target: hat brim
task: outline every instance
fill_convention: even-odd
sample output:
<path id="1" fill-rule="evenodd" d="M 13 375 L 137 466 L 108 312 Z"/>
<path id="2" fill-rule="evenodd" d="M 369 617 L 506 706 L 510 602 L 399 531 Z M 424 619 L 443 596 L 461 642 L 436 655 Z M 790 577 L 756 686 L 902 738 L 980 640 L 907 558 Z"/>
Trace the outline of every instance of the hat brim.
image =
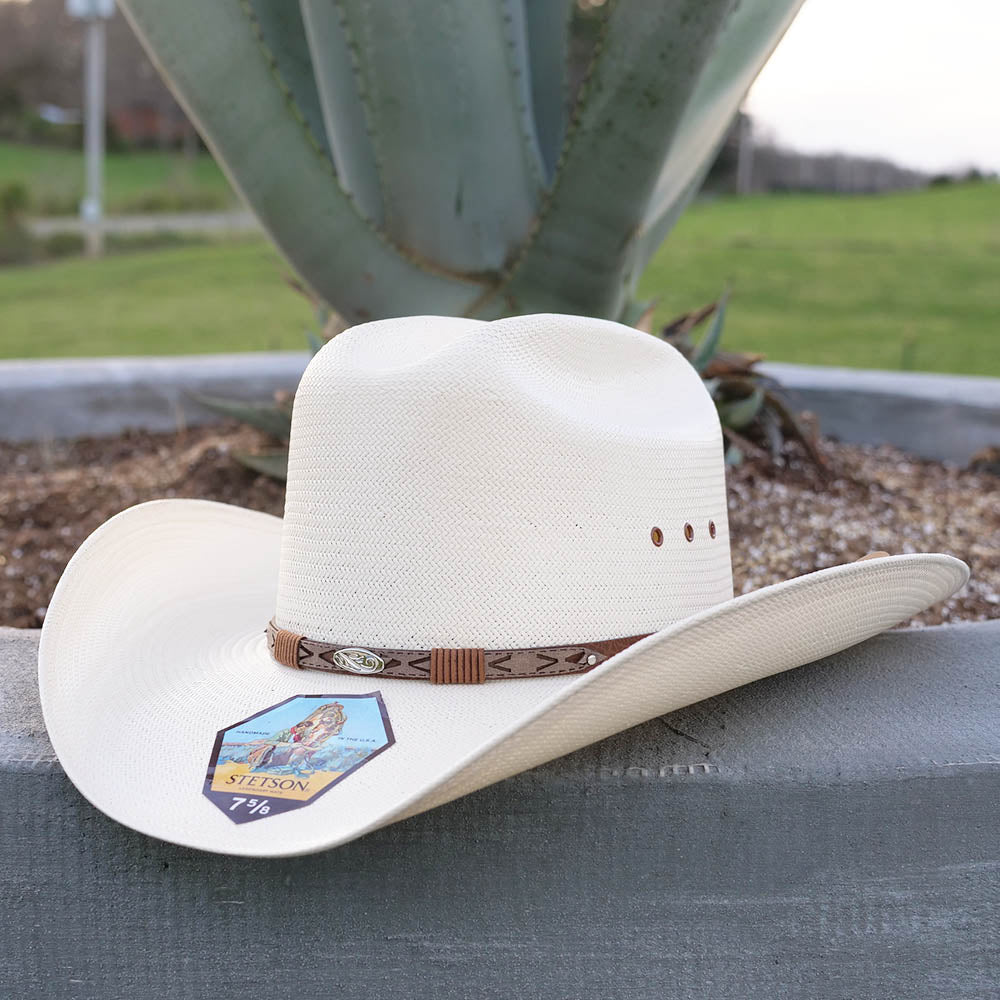
<path id="1" fill-rule="evenodd" d="M 95 531 L 70 562 L 49 605 L 39 649 L 39 684 L 45 723 L 62 766 L 82 794 L 105 814 L 142 833 L 198 849 L 234 855 L 291 856 L 327 849 L 515 774 L 651 718 L 763 677 L 819 659 L 883 631 L 955 592 L 969 577 L 964 562 L 943 554 L 881 557 L 827 569 L 758 590 L 666 627 L 583 675 L 450 686 L 288 669 L 275 663 L 267 650 L 263 629 L 275 609 L 281 523 L 276 517 L 209 501 L 167 500 L 133 506 Z M 305 807 L 237 826 L 201 793 L 217 732 L 297 694 L 358 695 L 380 690 L 396 742 Z"/>

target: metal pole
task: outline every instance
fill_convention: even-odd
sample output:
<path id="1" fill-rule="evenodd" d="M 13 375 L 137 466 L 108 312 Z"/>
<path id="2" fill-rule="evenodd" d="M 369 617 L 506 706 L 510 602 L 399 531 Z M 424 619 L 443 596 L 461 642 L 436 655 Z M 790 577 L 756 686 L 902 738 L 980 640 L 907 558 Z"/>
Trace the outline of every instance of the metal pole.
<path id="1" fill-rule="evenodd" d="M 100 256 L 103 252 L 102 189 L 105 130 L 105 20 L 95 16 L 87 19 L 84 83 L 85 95 L 84 137 L 86 182 L 85 195 L 80 208 L 84 229 L 87 256 Z"/>
<path id="2" fill-rule="evenodd" d="M 752 120 L 749 115 L 741 114 L 739 122 L 738 141 L 737 176 L 737 195 L 748 195 L 752 189 L 754 146 L 754 142 Z"/>

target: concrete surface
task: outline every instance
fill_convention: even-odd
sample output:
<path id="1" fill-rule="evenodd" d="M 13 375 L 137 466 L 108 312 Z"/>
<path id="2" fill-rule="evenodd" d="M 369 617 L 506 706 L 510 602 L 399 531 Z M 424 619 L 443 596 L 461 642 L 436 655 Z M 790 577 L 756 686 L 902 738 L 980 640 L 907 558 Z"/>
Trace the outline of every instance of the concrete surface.
<path id="1" fill-rule="evenodd" d="M 217 416 L 194 401 L 198 393 L 252 401 L 268 400 L 278 388 L 295 388 L 309 359 L 307 352 L 256 352 L 230 355 L 0 361 L 0 439 L 21 441 L 116 435 L 128 427 L 164 432 L 219 420 Z"/>
<path id="2" fill-rule="evenodd" d="M 308 361 L 307 352 L 262 352 L 242 354 L 175 357 L 0 361 L 0 438 L 13 441 L 115 434 L 126 428 L 162 430 L 210 422 L 218 418 L 193 401 L 192 394 L 205 393 L 251 400 L 267 399 L 278 389 L 294 389 Z M 1000 379 L 913 373 L 880 372 L 771 363 L 761 367 L 784 383 L 797 405 L 818 414 L 824 432 L 849 442 L 893 443 L 917 455 L 965 463 L 972 454 L 984 447 L 1000 444 Z"/>
<path id="3" fill-rule="evenodd" d="M 55 763 L 39 714 L 34 673 L 37 633 L 0 629 L 0 903 L 4 912 L 0 996 L 61 1000 L 234 998 L 253 995 L 512 998 L 809 998 L 813 1000 L 988 998 L 1000 993 L 1000 623 L 890 632 L 843 654 L 700 703 L 323 855 L 265 862 L 205 855 L 145 838 L 108 820 L 82 800 Z"/>
<path id="4" fill-rule="evenodd" d="M 966 463 L 971 456 L 983 448 L 1000 445 L 1000 379 L 983 377 L 910 372 L 895 372 L 775 363 L 767 363 L 760 366 L 789 389 L 794 399 L 817 415 L 824 433 L 850 443 L 891 444 L 923 457 Z"/>
<path id="5" fill-rule="evenodd" d="M 106 234 L 131 235 L 164 232 L 203 235 L 226 235 L 260 231 L 260 225 L 253 213 L 243 210 L 226 212 L 153 213 L 104 216 L 101 227 Z M 57 216 L 53 217 L 38 217 L 27 220 L 27 226 L 32 235 L 41 238 L 64 232 L 84 234 L 86 226 L 79 216 Z"/>

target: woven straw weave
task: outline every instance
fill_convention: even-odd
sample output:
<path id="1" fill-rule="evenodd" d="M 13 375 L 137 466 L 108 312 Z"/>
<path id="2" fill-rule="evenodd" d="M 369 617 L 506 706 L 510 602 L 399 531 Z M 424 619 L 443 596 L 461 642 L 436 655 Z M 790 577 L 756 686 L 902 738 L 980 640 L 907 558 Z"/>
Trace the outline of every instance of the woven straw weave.
<path id="1" fill-rule="evenodd" d="M 300 386 L 294 413 L 276 620 L 280 627 L 315 639 L 362 646 L 425 649 L 435 646 L 520 647 L 567 644 L 650 632 L 732 597 L 722 444 L 716 411 L 699 377 L 675 350 L 651 337 L 614 323 L 571 317 L 544 316 L 493 322 L 427 318 L 369 323 L 337 338 L 313 360 Z M 649 540 L 653 526 L 664 532 L 661 548 Z M 694 542 L 685 539 L 686 523 L 694 526 Z"/>

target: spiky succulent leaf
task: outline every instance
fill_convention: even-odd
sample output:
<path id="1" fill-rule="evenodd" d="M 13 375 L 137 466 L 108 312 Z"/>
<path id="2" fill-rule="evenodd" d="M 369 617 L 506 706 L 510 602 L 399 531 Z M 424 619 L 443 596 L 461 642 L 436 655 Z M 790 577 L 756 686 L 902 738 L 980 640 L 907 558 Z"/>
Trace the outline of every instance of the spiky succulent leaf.
<path id="1" fill-rule="evenodd" d="M 236 0 L 244 6 L 245 13 L 260 39 L 261 44 L 271 55 L 280 75 L 281 83 L 288 89 L 292 104 L 302 116 L 309 135 L 329 157 L 330 150 L 325 130 L 322 108 L 300 5 L 293 1 L 277 3 L 272 0 Z"/>
<path id="2" fill-rule="evenodd" d="M 720 348 L 729 293 L 727 289 L 718 301 L 680 315 L 663 326 L 659 336 L 680 351 L 702 375 L 704 386 L 716 404 L 727 445 L 727 461 L 736 465 L 749 456 L 776 464 L 784 462 L 782 452 L 786 438 L 797 440 L 820 473 L 826 475 L 827 463 L 818 445 L 817 434 L 793 408 L 775 379 L 756 370 L 756 366 L 765 356 L 751 353 L 724 351 Z M 709 330 L 696 345 L 692 340 L 692 332 L 709 318 L 715 316 Z"/>
<path id="3" fill-rule="evenodd" d="M 526 128 L 524 101 L 511 70 L 512 55 L 503 6 L 495 0 L 436 0 L 430 7 L 422 0 L 309 0 L 306 10 L 337 10 L 323 19 L 324 27 L 341 30 L 356 57 L 357 89 L 372 154 L 371 161 L 383 208 L 380 223 L 392 239 L 453 272 L 477 273 L 500 270 L 510 248 L 527 237 L 545 180 L 533 131 Z M 313 46 L 313 61 L 321 80 L 332 75 L 334 88 L 341 88 L 342 40 L 332 35 L 330 48 Z M 352 133 L 350 143 L 363 141 Z"/>
<path id="4" fill-rule="evenodd" d="M 289 409 L 273 404 L 263 404 L 251 403 L 199 394 L 193 397 L 209 410 L 222 416 L 242 422 L 284 441 L 289 440 L 291 427 L 291 413 Z"/>
<path id="5" fill-rule="evenodd" d="M 375 225 L 383 224 L 384 209 L 374 149 L 369 132 L 364 100 L 364 85 L 341 6 L 333 0 L 300 0 L 302 21 L 308 46 L 315 83 L 322 111 L 323 137 L 328 146 L 340 183 L 355 201 L 360 211 Z M 273 5 L 274 0 L 257 0 L 257 7 Z M 287 0 L 288 6 L 295 7 L 293 0 Z"/>
<path id="6" fill-rule="evenodd" d="M 608 3 L 589 76 L 582 86 L 553 184 L 541 211 L 539 225 L 502 286 L 506 308 L 516 312 L 539 308 L 562 310 L 572 301 L 572 311 L 617 318 L 625 304 L 624 281 L 629 264 L 631 237 L 641 222 L 663 160 L 701 69 L 736 0 L 700 0 L 696 3 Z"/>
<path id="7" fill-rule="evenodd" d="M 524 19 L 533 124 L 544 166 L 547 183 L 553 178 L 568 123 L 568 65 L 570 24 L 576 0 L 549 0 L 541 3 L 536 0 L 506 0 L 507 4 L 520 6 L 524 11 Z"/>
<path id="8" fill-rule="evenodd" d="M 696 349 L 690 362 L 699 374 L 703 373 L 714 356 L 718 348 L 722 335 L 729 293 L 727 289 L 715 305 L 713 323 Z"/>
<path id="9" fill-rule="evenodd" d="M 130 21 L 233 182 L 300 275 L 348 322 L 421 312 L 483 316 L 548 310 L 619 317 L 643 266 L 695 188 L 741 98 L 802 0 L 607 0 L 592 61 L 569 117 L 565 108 L 570 0 L 378 0 L 121 0 Z"/>
<path id="10" fill-rule="evenodd" d="M 268 46 L 252 7 L 235 0 L 202 3 L 198 0 L 128 0 L 122 6 L 134 29 L 230 178 L 299 274 L 351 323 L 375 317 L 425 313 L 463 314 L 481 291 L 480 282 L 447 274 L 440 266 L 399 245 L 375 227 L 362 215 L 337 178 L 326 145 L 315 136 L 288 83 L 289 67 L 276 61 L 282 51 L 296 54 L 293 64 L 298 66 L 301 46 L 289 44 L 281 51 Z M 294 21 L 289 17 L 283 30 L 294 31 Z"/>
<path id="11" fill-rule="evenodd" d="M 310 355 L 315 356 L 324 345 L 324 341 L 319 338 L 316 334 L 308 330 L 304 332 L 309 346 Z"/>
<path id="12" fill-rule="evenodd" d="M 234 452 L 234 458 L 245 467 L 274 479 L 285 481 L 287 477 L 288 453 L 287 449 L 258 453 Z"/>
<path id="13" fill-rule="evenodd" d="M 757 385 L 748 396 L 742 399 L 728 402 L 719 405 L 720 420 L 725 425 L 738 430 L 746 427 L 756 419 L 762 410 L 765 398 L 763 389 Z"/>

